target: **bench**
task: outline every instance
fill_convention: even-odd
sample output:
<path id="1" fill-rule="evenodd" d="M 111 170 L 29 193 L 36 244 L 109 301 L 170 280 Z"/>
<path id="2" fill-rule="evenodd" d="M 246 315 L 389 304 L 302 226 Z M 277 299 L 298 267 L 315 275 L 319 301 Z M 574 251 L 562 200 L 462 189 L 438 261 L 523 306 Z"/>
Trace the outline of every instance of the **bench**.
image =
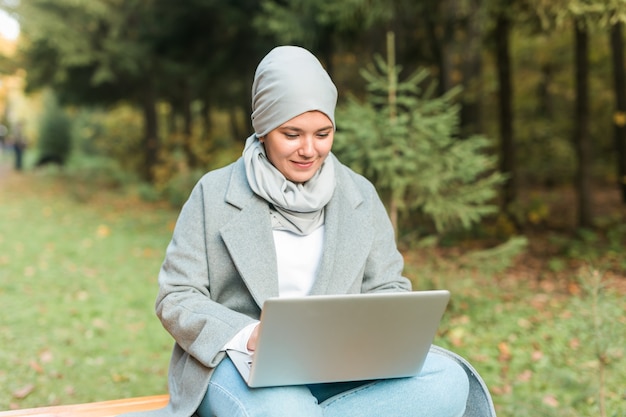
<path id="1" fill-rule="evenodd" d="M 168 403 L 169 395 L 157 395 L 150 396 L 90 403 L 69 405 L 53 406 L 0 412 L 0 417 L 24 417 L 28 416 L 51 417 L 113 417 L 123 413 L 139 411 L 144 411 L 162 408 Z"/>

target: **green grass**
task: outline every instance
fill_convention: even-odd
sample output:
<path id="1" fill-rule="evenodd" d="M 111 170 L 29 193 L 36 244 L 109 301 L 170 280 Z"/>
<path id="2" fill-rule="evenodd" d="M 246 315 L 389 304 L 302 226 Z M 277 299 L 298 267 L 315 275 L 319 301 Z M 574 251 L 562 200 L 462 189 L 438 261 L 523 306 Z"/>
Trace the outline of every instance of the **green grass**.
<path id="1" fill-rule="evenodd" d="M 438 286 L 451 289 L 452 299 L 435 342 L 456 352 L 469 359 L 485 380 L 491 391 L 499 417 L 543 416 L 565 417 L 600 416 L 599 398 L 602 390 L 606 405 L 606 416 L 619 417 L 626 416 L 626 366 L 624 345 L 626 341 L 626 298 L 617 291 L 609 288 L 600 288 L 598 301 L 595 305 L 591 292 L 594 287 L 591 271 L 580 271 L 570 284 L 571 292 L 552 282 L 536 282 L 525 277 L 505 273 L 498 276 L 483 275 L 479 272 L 459 270 L 452 263 L 442 267 L 440 259 L 434 269 L 429 268 L 430 261 L 422 259 L 421 263 L 414 263 L 408 266 L 409 271 L 419 278 L 416 287 L 429 287 L 434 286 L 427 276 L 440 275 Z M 606 380 L 600 381 L 600 356 L 604 361 Z"/>
<path id="2" fill-rule="evenodd" d="M 0 179 L 0 305 L 2 309 L 0 324 L 0 409 L 103 400 L 166 392 L 166 370 L 172 341 L 153 314 L 153 305 L 157 289 L 156 278 L 176 213 L 130 203 L 106 191 L 90 204 L 78 203 L 67 194 L 64 187 L 52 180 L 32 176 L 28 178 L 13 178 L 8 182 Z"/>
<path id="3" fill-rule="evenodd" d="M 118 192 L 91 190 L 88 200 L 72 191 L 77 184 L 63 184 L 58 178 L 32 173 L 2 179 L 0 174 L 0 387 L 0 409 L 75 403 L 165 393 L 171 340 L 154 315 L 153 304 L 157 289 L 156 276 L 178 212 L 155 205 L 150 205 Z M 463 268 L 433 252 L 407 252 L 407 272 L 417 288 L 449 287 L 453 297 L 435 342 L 468 357 L 489 385 L 500 417 L 547 416 L 599 416 L 599 393 L 603 391 L 608 417 L 626 416 L 626 367 L 624 357 L 626 300 L 617 290 L 606 289 L 593 299 L 592 272 L 581 271 L 566 286 L 529 277 L 542 275 L 540 270 L 526 276 L 509 272 L 495 275 Z M 606 379 L 600 382 L 601 357 L 605 361 Z"/>

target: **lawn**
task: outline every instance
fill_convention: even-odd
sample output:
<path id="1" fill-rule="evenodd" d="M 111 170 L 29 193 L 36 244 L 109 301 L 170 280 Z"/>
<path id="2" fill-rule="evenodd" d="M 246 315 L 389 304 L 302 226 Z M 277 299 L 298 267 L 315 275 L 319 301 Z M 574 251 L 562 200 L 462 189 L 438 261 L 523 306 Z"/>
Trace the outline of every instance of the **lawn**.
<path id="1" fill-rule="evenodd" d="M 13 176 L 9 179 L 0 179 L 0 302 L 2 306 L 0 354 L 0 409 L 93 401 L 167 392 L 166 370 L 172 341 L 153 314 L 153 306 L 157 288 L 156 278 L 176 215 L 174 211 L 150 207 L 104 192 L 88 204 L 76 202 L 61 183 L 37 175 Z"/>
<path id="2" fill-rule="evenodd" d="M 66 404 L 165 393 L 171 339 L 154 316 L 153 305 L 157 289 L 156 276 L 178 212 L 160 205 L 145 203 L 126 193 L 101 190 L 76 194 L 76 184 L 65 183 L 44 173 L 0 174 L 0 339 L 0 410 L 57 404 Z M 460 268 L 452 259 L 430 250 L 406 252 L 407 274 L 418 288 L 446 287 L 453 296 L 436 342 L 470 359 L 489 385 L 500 417 L 549 416 L 602 416 L 626 416 L 626 365 L 624 357 L 626 296 L 607 281 L 605 273 L 584 265 L 567 280 L 538 279 L 542 271 L 516 269 L 494 274 L 480 269 Z"/>

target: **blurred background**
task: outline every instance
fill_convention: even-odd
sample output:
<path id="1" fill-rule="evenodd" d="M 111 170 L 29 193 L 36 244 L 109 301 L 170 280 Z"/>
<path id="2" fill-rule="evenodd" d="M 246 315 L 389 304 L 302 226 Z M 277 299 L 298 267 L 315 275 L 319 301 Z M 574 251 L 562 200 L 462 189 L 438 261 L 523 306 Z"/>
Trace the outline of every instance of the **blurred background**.
<path id="1" fill-rule="evenodd" d="M 545 201 L 524 202 L 525 191 L 537 186 L 548 190 L 571 185 L 572 196 L 555 226 L 590 227 L 605 210 L 596 206 L 594 195 L 626 201 L 626 165 L 625 144 L 626 103 L 622 24 L 626 7 L 619 1 L 505 1 L 454 0 L 425 2 L 356 0 L 346 2 L 290 0 L 278 1 L 194 1 L 178 5 L 168 1 L 29 1 L 3 0 L 1 73 L 0 116 L 5 127 L 30 141 L 31 167 L 89 157 L 118 164 L 124 172 L 164 189 L 170 181 L 181 181 L 197 172 L 232 160 L 250 132 L 250 88 L 256 63 L 276 44 L 296 44 L 310 49 L 321 59 L 338 86 L 342 103 L 353 97 L 367 99 L 368 81 L 359 73 L 379 55 L 398 68 L 400 81 L 419 69 L 429 72 L 422 79 L 422 90 L 433 89 L 432 97 L 456 90 L 449 106 L 459 106 L 451 135 L 460 140 L 482 134 L 489 140 L 488 151 L 498 159 L 494 167 L 506 177 L 499 187 L 498 205 L 513 229 L 548 221 L 549 204 Z M 393 57 L 389 57 L 388 33 L 394 34 Z"/>

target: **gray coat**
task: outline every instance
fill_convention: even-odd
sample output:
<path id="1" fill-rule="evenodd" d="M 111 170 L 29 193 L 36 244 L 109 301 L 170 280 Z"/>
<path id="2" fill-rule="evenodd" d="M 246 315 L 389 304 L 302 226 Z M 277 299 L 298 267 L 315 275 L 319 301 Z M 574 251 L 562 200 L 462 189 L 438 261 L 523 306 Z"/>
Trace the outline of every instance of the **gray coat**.
<path id="1" fill-rule="evenodd" d="M 176 340 L 169 368 L 169 381 L 170 402 L 166 408 L 140 415 L 161 416 L 192 416 L 204 397 L 213 370 L 224 357 L 223 346 L 244 327 L 259 318 L 263 303 L 268 297 L 278 296 L 277 266 L 268 203 L 254 194 L 247 183 L 243 160 L 239 159 L 235 163 L 207 174 L 196 185 L 180 214 L 159 275 L 160 290 L 156 302 L 156 312 L 164 327 Z M 335 160 L 337 187 L 325 210 L 325 240 L 321 264 L 311 294 L 338 294 L 383 291 L 406 291 L 411 289 L 411 283 L 402 276 L 403 260 L 396 247 L 392 227 L 384 207 L 371 183 Z"/>

